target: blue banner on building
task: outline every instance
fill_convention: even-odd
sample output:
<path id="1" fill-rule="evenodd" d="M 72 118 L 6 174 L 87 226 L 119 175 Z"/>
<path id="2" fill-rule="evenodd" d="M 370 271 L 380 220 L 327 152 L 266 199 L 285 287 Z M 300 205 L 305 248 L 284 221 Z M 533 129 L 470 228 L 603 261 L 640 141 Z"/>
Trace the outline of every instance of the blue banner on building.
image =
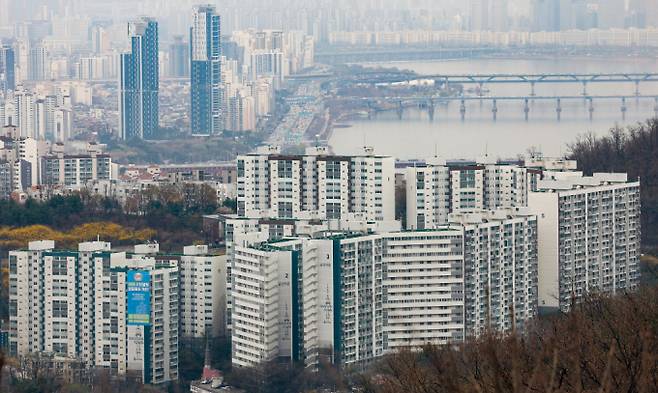
<path id="1" fill-rule="evenodd" d="M 150 325 L 150 313 L 151 309 L 150 304 L 151 297 L 150 278 L 150 273 L 147 271 L 138 271 L 132 270 L 127 272 L 126 290 L 127 304 L 127 321 L 128 325 L 139 325 L 143 326 Z"/>

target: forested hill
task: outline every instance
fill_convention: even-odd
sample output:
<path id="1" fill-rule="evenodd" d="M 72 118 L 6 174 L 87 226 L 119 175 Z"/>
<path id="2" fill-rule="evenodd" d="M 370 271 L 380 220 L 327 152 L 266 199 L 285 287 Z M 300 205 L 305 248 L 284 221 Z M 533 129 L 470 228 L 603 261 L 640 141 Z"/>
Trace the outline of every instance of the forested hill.
<path id="1" fill-rule="evenodd" d="M 590 134 L 580 138 L 570 146 L 570 158 L 578 161 L 579 168 L 587 174 L 595 172 L 628 172 L 630 180 L 640 178 L 641 182 L 642 217 L 642 244 L 645 249 L 658 249 L 658 119 L 653 119 L 641 124 L 623 129 L 618 127 L 611 129 L 608 135 L 599 137 Z"/>

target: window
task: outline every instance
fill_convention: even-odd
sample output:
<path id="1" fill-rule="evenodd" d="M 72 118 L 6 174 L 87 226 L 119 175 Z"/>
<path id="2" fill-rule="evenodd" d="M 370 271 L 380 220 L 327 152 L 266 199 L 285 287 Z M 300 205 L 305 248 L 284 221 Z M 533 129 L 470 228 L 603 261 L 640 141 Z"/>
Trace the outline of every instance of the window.
<path id="1" fill-rule="evenodd" d="M 17 257 L 12 255 L 12 256 L 9 257 L 9 260 L 10 274 L 17 274 Z"/>
<path id="2" fill-rule="evenodd" d="M 341 217 L 341 207 L 340 203 L 327 203 L 327 208 L 326 206 L 327 212 L 327 219 L 340 219 Z"/>
<path id="3" fill-rule="evenodd" d="M 278 166 L 278 174 L 279 178 L 292 178 L 293 176 L 293 162 L 289 160 L 279 160 L 277 164 Z"/>
<path id="4" fill-rule="evenodd" d="M 66 354 L 68 351 L 68 345 L 65 343 L 53 343 L 53 352 L 55 353 L 62 354 Z"/>
<path id="5" fill-rule="evenodd" d="M 58 257 L 57 257 L 53 259 L 52 266 L 52 271 L 53 275 L 67 275 L 67 262 L 66 258 Z"/>
<path id="6" fill-rule="evenodd" d="M 290 202 L 279 202 L 278 206 L 279 210 L 279 217 L 286 218 L 292 218 L 293 216 L 293 212 L 292 203 Z"/>
<path id="7" fill-rule="evenodd" d="M 339 161 L 327 161 L 326 164 L 326 178 L 329 179 L 340 179 L 341 175 L 341 162 Z"/>
<path id="8" fill-rule="evenodd" d="M 52 302 L 53 312 L 53 318 L 64 318 L 68 316 L 67 309 L 68 311 L 67 302 L 68 301 L 55 300 Z"/>
<path id="9" fill-rule="evenodd" d="M 245 165 L 244 160 L 238 160 L 237 165 L 237 176 L 240 177 L 244 177 L 244 173 Z"/>

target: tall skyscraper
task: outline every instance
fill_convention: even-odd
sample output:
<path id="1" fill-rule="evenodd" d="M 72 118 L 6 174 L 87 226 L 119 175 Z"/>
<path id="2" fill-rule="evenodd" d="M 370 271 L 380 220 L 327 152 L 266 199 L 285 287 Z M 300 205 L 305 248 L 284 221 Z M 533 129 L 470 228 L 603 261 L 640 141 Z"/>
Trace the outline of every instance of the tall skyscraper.
<path id="1" fill-rule="evenodd" d="M 560 0 L 533 0 L 532 4 L 533 26 L 534 31 L 560 31 Z"/>
<path id="2" fill-rule="evenodd" d="M 470 7 L 470 31 L 484 31 L 489 29 L 489 0 L 471 0 Z"/>
<path id="3" fill-rule="evenodd" d="M 50 65 L 48 59 L 48 53 L 46 49 L 40 45 L 36 47 L 30 48 L 28 62 L 28 79 L 33 81 L 44 80 L 50 78 Z"/>
<path id="4" fill-rule="evenodd" d="M 158 37 L 158 23 L 152 18 L 143 17 L 138 20 L 128 23 L 128 32 L 131 48 L 130 52 L 122 54 L 120 58 L 120 88 L 119 101 L 120 121 L 119 130 L 121 138 L 125 140 L 133 138 L 150 139 L 156 136 L 158 129 L 159 108 L 158 103 L 159 78 Z"/>
<path id="5" fill-rule="evenodd" d="M 180 78 L 189 77 L 190 73 L 190 59 L 189 44 L 186 43 L 183 36 L 174 36 L 174 42 L 170 45 L 169 52 L 169 68 L 170 76 Z"/>
<path id="6" fill-rule="evenodd" d="M 220 29 L 220 17 L 217 13 L 215 7 L 211 5 L 205 5 L 194 8 L 193 23 L 190 33 L 191 61 L 191 130 L 193 134 L 210 135 L 219 133 L 223 129 L 222 110 L 221 70 Z"/>
<path id="7" fill-rule="evenodd" d="M 13 48 L 10 46 L 0 46 L 0 91 L 5 90 L 13 90 L 15 87 L 15 54 Z"/>

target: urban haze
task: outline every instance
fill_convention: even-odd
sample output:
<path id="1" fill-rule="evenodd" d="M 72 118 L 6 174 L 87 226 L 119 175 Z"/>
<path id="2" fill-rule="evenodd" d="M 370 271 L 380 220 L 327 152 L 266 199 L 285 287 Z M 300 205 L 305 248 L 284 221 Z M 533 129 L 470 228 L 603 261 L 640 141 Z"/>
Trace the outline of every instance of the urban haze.
<path id="1" fill-rule="evenodd" d="M 0 391 L 16 393 L 159 392 L 299 392 L 336 393 L 451 392 L 641 393 L 658 391 L 658 135 L 658 0 L 0 0 Z"/>

